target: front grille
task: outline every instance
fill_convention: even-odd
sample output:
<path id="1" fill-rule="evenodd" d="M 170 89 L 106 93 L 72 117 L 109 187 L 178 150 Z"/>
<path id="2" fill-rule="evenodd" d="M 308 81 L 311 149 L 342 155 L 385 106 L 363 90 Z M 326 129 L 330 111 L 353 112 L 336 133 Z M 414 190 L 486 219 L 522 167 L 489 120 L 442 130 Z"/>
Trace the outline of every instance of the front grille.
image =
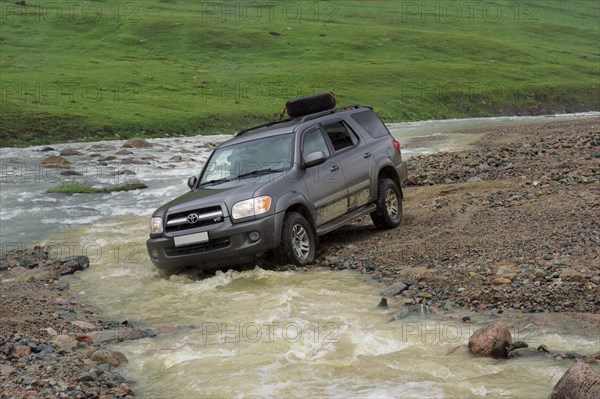
<path id="1" fill-rule="evenodd" d="M 228 247 L 230 244 L 230 237 L 225 237 L 202 243 L 189 245 L 187 246 L 174 248 L 165 250 L 167 256 L 175 256 L 188 255 L 200 253 Z"/>
<path id="2" fill-rule="evenodd" d="M 167 216 L 167 220 L 165 228 L 165 232 L 174 232 L 221 223 L 223 220 L 223 213 L 220 205 L 206 208 L 175 213 Z M 197 219 L 197 222 L 192 221 Z"/>

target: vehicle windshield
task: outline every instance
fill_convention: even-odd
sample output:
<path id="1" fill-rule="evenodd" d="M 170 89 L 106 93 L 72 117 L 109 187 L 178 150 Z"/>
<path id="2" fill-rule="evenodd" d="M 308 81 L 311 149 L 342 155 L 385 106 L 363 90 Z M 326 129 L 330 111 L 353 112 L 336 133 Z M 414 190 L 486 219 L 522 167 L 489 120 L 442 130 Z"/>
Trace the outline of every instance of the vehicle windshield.
<path id="1" fill-rule="evenodd" d="M 221 184 L 227 182 L 260 176 L 272 173 L 285 171 L 291 168 L 292 164 L 293 134 L 287 134 L 263 138 L 218 148 L 214 152 L 205 168 L 200 180 L 200 185 L 205 186 Z"/>

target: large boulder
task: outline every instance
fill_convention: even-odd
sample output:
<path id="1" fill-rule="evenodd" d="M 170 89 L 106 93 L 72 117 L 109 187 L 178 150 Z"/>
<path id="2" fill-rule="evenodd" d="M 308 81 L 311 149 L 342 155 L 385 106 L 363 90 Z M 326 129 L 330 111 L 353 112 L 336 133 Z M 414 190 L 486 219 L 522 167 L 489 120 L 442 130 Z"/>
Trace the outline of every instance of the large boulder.
<path id="1" fill-rule="evenodd" d="M 501 357 L 498 353 L 500 347 L 504 348 L 512 344 L 512 337 L 508 327 L 503 323 L 495 323 L 487 326 L 474 332 L 470 338 L 468 344 L 469 351 L 474 355 L 480 357 Z"/>
<path id="2" fill-rule="evenodd" d="M 555 386 L 549 398 L 550 399 L 595 399 L 600 398 L 600 375 L 588 364 L 581 362 L 576 362 L 561 378 Z"/>
<path id="3" fill-rule="evenodd" d="M 145 140 L 137 138 L 133 138 L 135 139 L 127 140 L 123 145 L 124 148 L 152 148 L 153 146 L 152 144 Z"/>

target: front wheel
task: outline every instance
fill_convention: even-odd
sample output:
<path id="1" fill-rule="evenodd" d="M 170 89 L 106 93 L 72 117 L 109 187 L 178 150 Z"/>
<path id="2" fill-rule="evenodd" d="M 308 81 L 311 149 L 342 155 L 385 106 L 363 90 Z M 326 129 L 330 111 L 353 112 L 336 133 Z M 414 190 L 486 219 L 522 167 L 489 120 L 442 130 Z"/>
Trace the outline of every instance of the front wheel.
<path id="1" fill-rule="evenodd" d="M 393 180 L 389 179 L 382 179 L 379 183 L 377 203 L 377 209 L 370 214 L 373 222 L 376 227 L 380 229 L 389 229 L 394 228 L 400 225 L 402 218 L 402 200 L 399 188 Z"/>
<path id="2" fill-rule="evenodd" d="M 313 262 L 315 257 L 316 245 L 315 232 L 311 225 L 304 216 L 296 212 L 289 212 L 285 217 L 282 230 L 281 245 L 278 252 L 283 260 L 298 266 L 303 266 Z"/>

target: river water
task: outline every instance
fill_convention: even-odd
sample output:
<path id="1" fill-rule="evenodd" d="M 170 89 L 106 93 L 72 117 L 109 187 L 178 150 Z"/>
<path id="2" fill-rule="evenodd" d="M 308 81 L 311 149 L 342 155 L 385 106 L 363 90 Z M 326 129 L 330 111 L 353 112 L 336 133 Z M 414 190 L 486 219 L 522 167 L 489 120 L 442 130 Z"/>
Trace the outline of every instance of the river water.
<path id="1" fill-rule="evenodd" d="M 84 253 L 91 259 L 91 269 L 69 278 L 71 289 L 109 318 L 135 321 L 158 332 L 156 337 L 116 345 L 131 361 L 122 371 L 127 378 L 137 381 L 137 396 L 158 398 L 273 397 L 545 397 L 571 363 L 544 358 L 503 361 L 473 358 L 462 349 L 449 356 L 448 351 L 467 342 L 472 331 L 496 319 L 497 315 L 469 314 L 474 323 L 463 324 L 461 312 L 430 313 L 425 309 L 406 309 L 391 299 L 389 309 L 376 308 L 382 286 L 359 273 L 309 269 L 292 272 L 277 272 L 255 268 L 217 273 L 209 277 L 174 276 L 169 280 L 158 279 L 146 254 L 147 218 L 154 208 L 187 190 L 186 177 L 196 173 L 209 153 L 210 145 L 227 137 L 215 136 L 207 138 L 179 138 L 151 140 L 157 148 L 133 150 L 135 159 L 146 159 L 149 164 L 125 166 L 136 175 L 111 175 L 124 167 L 118 159 L 99 166 L 93 154 L 111 155 L 120 150 L 123 142 L 85 143 L 52 146 L 55 151 L 41 152 L 42 147 L 0 150 L 2 156 L 0 234 L 3 250 L 31 247 L 37 243 L 47 244 L 53 257 Z M 600 116 L 596 114 L 529 118 L 499 118 L 394 124 L 389 127 L 395 136 L 409 145 L 414 138 L 435 137 L 404 148 L 405 156 L 464 148 L 479 137 L 471 129 Z M 574 351 L 585 354 L 600 350 L 597 332 L 586 330 L 557 316 L 505 314 L 501 319 L 511 325 L 514 339 L 523 339 L 536 346 L 542 343 L 557 351 Z M 69 196 L 45 194 L 46 190 L 68 179 L 100 186 L 140 180 L 150 188 L 134 192 Z M 60 176 L 60 171 L 39 168 L 40 160 L 65 148 L 75 148 L 84 155 L 68 157 L 82 176 L 70 177 Z M 175 155 L 183 156 L 181 163 L 170 159 Z M 398 313 L 407 316 L 391 321 Z"/>

